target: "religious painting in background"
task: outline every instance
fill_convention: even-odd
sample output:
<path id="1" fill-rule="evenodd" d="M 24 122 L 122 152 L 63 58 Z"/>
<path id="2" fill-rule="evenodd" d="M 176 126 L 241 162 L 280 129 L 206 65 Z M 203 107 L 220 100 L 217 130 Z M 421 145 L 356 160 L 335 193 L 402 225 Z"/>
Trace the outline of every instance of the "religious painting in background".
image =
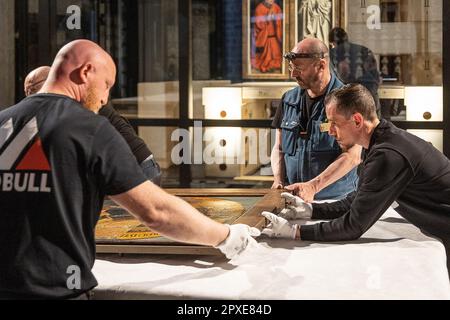
<path id="1" fill-rule="evenodd" d="M 284 52 L 288 51 L 288 35 L 286 31 L 286 27 L 289 15 L 287 11 L 289 0 L 243 0 L 243 27 L 244 53 L 243 62 L 244 74 L 243 78 L 252 79 L 284 79 L 288 78 L 287 67 L 283 57 Z"/>
<path id="2" fill-rule="evenodd" d="M 262 73 L 272 72 L 281 72 L 282 68 L 282 48 L 284 32 L 283 27 L 283 11 L 275 0 L 262 0 L 256 7 L 253 12 L 251 21 L 252 23 L 252 44 L 251 61 L 252 69 Z"/>
<path id="3" fill-rule="evenodd" d="M 295 0 L 296 16 L 296 38 L 298 42 L 306 38 L 317 38 L 323 41 L 329 47 L 328 35 L 335 24 L 333 20 L 334 8 L 335 5 L 333 0 Z"/>

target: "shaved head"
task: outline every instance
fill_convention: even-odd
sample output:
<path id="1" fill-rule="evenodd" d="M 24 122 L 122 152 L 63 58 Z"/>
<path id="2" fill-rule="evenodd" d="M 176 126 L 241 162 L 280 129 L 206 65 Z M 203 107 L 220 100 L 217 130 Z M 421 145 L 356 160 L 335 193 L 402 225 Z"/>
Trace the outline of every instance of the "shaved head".
<path id="1" fill-rule="evenodd" d="M 323 53 L 327 54 L 329 53 L 329 49 L 328 48 L 321 40 L 314 38 L 307 38 L 300 42 L 294 47 L 293 52 L 298 53 Z M 325 58 L 329 60 L 329 55 Z"/>
<path id="2" fill-rule="evenodd" d="M 50 67 L 48 66 L 42 66 L 30 72 L 27 76 L 24 83 L 24 87 L 25 95 L 28 96 L 34 94 L 35 94 L 41 89 L 45 82 L 48 76 L 50 71 Z"/>
<path id="3" fill-rule="evenodd" d="M 56 71 L 55 76 L 60 76 L 66 74 L 74 69 L 78 68 L 87 63 L 93 63 L 116 68 L 114 62 L 108 53 L 103 50 L 100 46 L 93 42 L 88 40 L 76 40 L 69 43 L 60 50 L 57 55 L 52 66 L 52 71 Z"/>
<path id="4" fill-rule="evenodd" d="M 115 63 L 109 54 L 103 50 L 100 46 L 93 42 L 88 40 L 76 40 L 63 47 L 58 53 L 51 67 L 48 78 L 41 91 L 66 95 L 82 103 L 85 108 L 97 113 L 100 108 L 108 102 L 110 88 L 115 84 L 116 70 Z"/>
<path id="5" fill-rule="evenodd" d="M 315 54 L 320 57 L 300 57 L 290 60 L 291 77 L 295 79 L 301 88 L 308 90 L 309 97 L 317 97 L 324 94 L 328 85 L 331 80 L 330 63 L 329 52 L 328 48 L 321 40 L 314 38 L 306 38 L 300 42 L 293 48 L 292 52 L 296 54 Z"/>

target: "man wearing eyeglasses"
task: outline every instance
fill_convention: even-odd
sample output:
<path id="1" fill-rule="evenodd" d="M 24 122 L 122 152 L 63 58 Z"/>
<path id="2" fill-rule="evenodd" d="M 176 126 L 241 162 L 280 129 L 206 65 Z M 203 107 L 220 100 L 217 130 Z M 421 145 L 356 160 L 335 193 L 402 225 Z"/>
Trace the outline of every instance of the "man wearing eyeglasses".
<path id="1" fill-rule="evenodd" d="M 339 199 L 354 191 L 357 183 L 356 167 L 361 163 L 361 147 L 355 146 L 348 149 L 342 149 L 334 138 L 328 134 L 329 128 L 324 106 L 325 96 L 334 89 L 342 87 L 343 83 L 330 72 L 330 62 L 328 49 L 324 43 L 317 39 L 310 38 L 302 41 L 289 53 L 284 56 L 289 62 L 289 68 L 291 75 L 297 82 L 299 86 L 285 94 L 275 116 L 272 126 L 277 129 L 276 139 L 271 158 L 275 181 L 272 188 L 281 188 L 285 186 L 306 201 L 329 199 Z"/>

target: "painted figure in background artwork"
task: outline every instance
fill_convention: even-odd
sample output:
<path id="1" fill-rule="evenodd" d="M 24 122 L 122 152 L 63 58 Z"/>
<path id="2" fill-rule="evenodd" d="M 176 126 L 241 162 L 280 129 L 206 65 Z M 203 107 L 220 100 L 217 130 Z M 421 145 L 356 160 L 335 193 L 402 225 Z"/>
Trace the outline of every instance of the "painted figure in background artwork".
<path id="1" fill-rule="evenodd" d="M 299 21 L 303 21 L 302 26 L 301 24 L 302 29 L 299 33 L 300 40 L 306 38 L 316 38 L 322 41 L 328 46 L 328 35 L 331 29 L 332 21 L 331 15 L 332 11 L 332 0 L 302 0 L 300 9 L 299 10 L 299 15 L 303 18 Z"/>
<path id="2" fill-rule="evenodd" d="M 283 9 L 277 4 L 275 0 L 264 0 L 257 5 L 252 16 L 254 20 L 254 27 L 252 31 L 252 46 L 253 50 L 251 60 L 252 68 L 259 72 L 264 73 L 270 72 L 271 73 L 281 72 L 282 66 L 283 23 Z"/>

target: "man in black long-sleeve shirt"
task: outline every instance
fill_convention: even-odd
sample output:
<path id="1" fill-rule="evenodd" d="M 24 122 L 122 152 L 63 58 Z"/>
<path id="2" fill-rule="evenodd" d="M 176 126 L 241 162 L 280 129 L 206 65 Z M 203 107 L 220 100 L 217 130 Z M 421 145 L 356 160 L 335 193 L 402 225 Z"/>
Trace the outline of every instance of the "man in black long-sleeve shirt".
<path id="1" fill-rule="evenodd" d="M 348 241 L 360 238 L 385 212 L 394 202 L 399 206 L 394 209 L 406 219 L 424 231 L 441 239 L 447 251 L 447 266 L 449 270 L 450 242 L 450 161 L 429 143 L 396 127 L 391 123 L 377 118 L 374 100 L 367 89 L 360 85 L 348 85 L 332 92 L 326 99 L 327 115 L 330 127 L 329 134 L 335 137 L 342 148 L 348 148 L 357 143 L 364 147 L 364 159 L 359 171 L 360 180 L 357 191 L 340 202 L 308 205 L 297 199 L 293 199 L 293 206 L 283 211 L 281 218 L 265 213 L 274 222 L 264 233 L 273 236 L 293 237 L 309 241 Z M 284 218 L 295 219 L 306 217 L 318 220 L 333 219 L 329 222 L 305 226 L 290 225 Z"/>
<path id="2" fill-rule="evenodd" d="M 152 153 L 146 144 L 137 134 L 127 119 L 121 116 L 109 103 L 100 109 L 99 115 L 106 117 L 125 140 L 133 153 L 148 179 L 159 186 L 161 185 L 161 170 Z"/>

